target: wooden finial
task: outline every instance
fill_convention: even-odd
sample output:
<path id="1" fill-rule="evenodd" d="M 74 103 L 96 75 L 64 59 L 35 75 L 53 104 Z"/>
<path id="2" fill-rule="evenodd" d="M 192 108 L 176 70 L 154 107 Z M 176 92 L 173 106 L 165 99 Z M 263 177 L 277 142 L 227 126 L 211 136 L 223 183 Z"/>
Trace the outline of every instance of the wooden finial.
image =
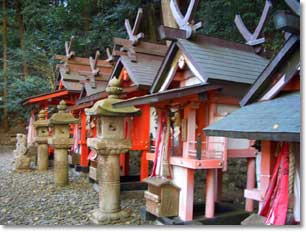
<path id="1" fill-rule="evenodd" d="M 240 15 L 236 15 L 234 20 L 237 27 L 239 31 L 247 42 L 245 43 L 247 44 L 254 47 L 256 52 L 258 53 L 262 50 L 261 49 L 260 45 L 265 42 L 265 38 L 258 38 L 260 35 L 263 29 L 264 25 L 266 21 L 271 8 L 272 8 L 272 4 L 270 0 L 266 0 L 264 9 L 261 16 L 260 20 L 253 34 L 249 31 L 243 22 L 241 17 Z"/>
<path id="2" fill-rule="evenodd" d="M 90 55 L 89 60 L 89 61 L 91 69 L 93 75 L 96 76 L 99 74 L 99 69 L 97 67 L 98 57 L 100 56 L 100 52 L 98 49 L 95 54 L 95 58 L 93 59 Z"/>
<path id="3" fill-rule="evenodd" d="M 72 58 L 75 54 L 75 52 L 73 51 L 71 51 L 72 41 L 74 40 L 74 36 L 71 36 L 69 43 L 67 40 L 65 43 L 65 47 L 66 57 L 68 60 Z"/>
<path id="4" fill-rule="evenodd" d="M 296 0 L 285 0 L 286 3 L 290 8 L 293 12 L 299 16 L 300 16 L 300 2 Z"/>
<path id="5" fill-rule="evenodd" d="M 202 22 L 199 22 L 195 24 L 193 21 L 193 16 L 197 7 L 199 0 L 191 0 L 188 7 L 186 14 L 183 16 L 180 10 L 176 0 L 171 0 L 170 5 L 171 10 L 174 18 L 179 27 L 179 29 L 185 31 L 186 33 L 186 39 L 190 38 L 193 32 L 197 30 L 202 27 Z"/>
<path id="6" fill-rule="evenodd" d="M 108 58 L 106 60 L 107 62 L 111 62 L 114 61 L 114 57 L 113 56 L 111 51 L 110 53 L 110 48 L 107 47 L 106 49 L 106 53 Z"/>
<path id="7" fill-rule="evenodd" d="M 135 45 L 139 42 L 140 39 L 144 38 L 144 34 L 142 32 L 138 33 L 142 17 L 143 13 L 143 12 L 142 8 L 139 8 L 138 10 L 136 19 L 134 23 L 133 30 L 131 27 L 130 23 L 128 19 L 125 19 L 125 27 L 127 31 L 129 38 L 130 41 L 132 41 L 132 44 Z"/>

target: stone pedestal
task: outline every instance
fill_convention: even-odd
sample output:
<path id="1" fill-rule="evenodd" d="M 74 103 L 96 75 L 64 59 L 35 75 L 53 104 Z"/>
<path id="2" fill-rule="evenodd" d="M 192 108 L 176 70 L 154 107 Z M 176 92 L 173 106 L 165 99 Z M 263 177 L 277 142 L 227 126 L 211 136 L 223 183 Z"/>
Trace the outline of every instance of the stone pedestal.
<path id="1" fill-rule="evenodd" d="M 48 169 L 48 144 L 38 144 L 37 149 L 37 167 L 38 171 L 47 171 Z"/>
<path id="2" fill-rule="evenodd" d="M 16 143 L 16 148 L 13 152 L 15 156 L 15 169 L 19 171 L 22 170 L 28 170 L 30 169 L 30 165 L 31 159 L 28 157 L 27 152 L 28 154 L 27 144 L 26 135 L 22 134 L 17 134 L 16 137 L 17 142 Z"/>
<path id="3" fill-rule="evenodd" d="M 46 118 L 46 113 L 48 113 L 44 110 L 41 110 L 38 115 L 38 119 L 36 122 L 32 123 L 36 130 L 36 136 L 35 140 L 34 140 L 37 146 L 37 169 L 40 171 L 47 171 L 48 167 L 48 120 L 44 119 Z"/>
<path id="4" fill-rule="evenodd" d="M 96 224 L 109 224 L 126 220 L 130 215 L 128 209 L 122 210 L 120 204 L 120 171 L 119 158 L 121 153 L 127 152 L 131 145 L 130 141 L 124 140 L 116 140 L 108 141 L 104 140 L 102 141 L 97 138 L 87 139 L 89 146 L 97 151 L 98 155 L 99 184 L 99 208 L 94 210 L 89 213 L 89 217 L 92 222 Z"/>
<path id="5" fill-rule="evenodd" d="M 139 110 L 134 107 L 127 107 L 116 109 L 111 105 L 121 101 L 117 95 L 121 92 L 120 81 L 114 78 L 109 83 L 109 85 L 106 90 L 109 94 L 108 98 L 95 103 L 93 107 L 85 110 L 87 116 L 98 116 L 97 125 L 97 138 L 88 138 L 87 141 L 88 146 L 96 151 L 98 155 L 99 190 L 99 208 L 94 210 L 89 213 L 90 221 L 96 224 L 110 224 L 123 221 L 129 216 L 129 210 L 127 209 L 122 210 L 120 203 L 120 169 L 119 158 L 121 153 L 125 153 L 131 148 L 131 141 L 124 138 L 124 117 L 132 116 L 138 114 Z"/>
<path id="6" fill-rule="evenodd" d="M 69 181 L 68 170 L 68 150 L 73 144 L 73 138 L 70 138 L 69 125 L 74 123 L 78 123 L 78 119 L 74 118 L 71 114 L 65 112 L 66 108 L 67 109 L 65 101 L 62 100 L 58 106 L 59 112 L 55 114 L 51 117 L 49 121 L 49 126 L 53 127 L 53 137 L 48 139 L 48 143 L 54 147 L 54 179 L 55 185 L 60 186 L 64 186 L 68 185 Z"/>

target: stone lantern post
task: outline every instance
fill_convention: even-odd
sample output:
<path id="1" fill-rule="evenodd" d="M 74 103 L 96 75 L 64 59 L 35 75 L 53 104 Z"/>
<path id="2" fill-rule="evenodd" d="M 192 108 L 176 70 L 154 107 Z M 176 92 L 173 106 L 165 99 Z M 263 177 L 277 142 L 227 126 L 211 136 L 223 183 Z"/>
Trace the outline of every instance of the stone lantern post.
<path id="1" fill-rule="evenodd" d="M 72 124 L 78 123 L 79 120 L 75 118 L 69 113 L 65 112 L 67 108 L 66 103 L 63 99 L 58 106 L 58 113 L 53 114 L 49 121 L 49 126 L 53 128 L 53 136 L 48 139 L 48 143 L 54 147 L 54 180 L 56 185 L 60 186 L 64 186 L 69 183 L 68 172 L 68 150 L 73 144 L 73 138 L 70 138 L 69 125 Z"/>
<path id="2" fill-rule="evenodd" d="M 109 86 L 105 89 L 109 95 L 107 99 L 101 100 L 95 103 L 93 107 L 89 109 L 85 109 L 86 114 L 90 116 L 97 116 L 97 138 L 88 138 L 87 143 L 90 148 L 96 150 L 98 157 L 99 189 L 99 208 L 90 212 L 89 217 L 92 222 L 96 224 L 106 224 L 123 221 L 126 218 L 130 216 L 127 210 L 122 210 L 120 203 L 120 172 L 119 157 L 121 153 L 125 153 L 131 148 L 131 141 L 124 138 L 124 117 L 130 116 L 134 116 L 140 113 L 138 109 L 134 107 L 113 108 L 112 104 L 122 101 L 118 97 L 122 90 L 120 87 L 120 81 L 114 78 L 109 82 Z"/>
<path id="3" fill-rule="evenodd" d="M 36 130 L 36 135 L 35 142 L 37 145 L 37 167 L 39 171 L 46 171 L 48 168 L 48 120 L 45 119 L 46 114 L 46 110 L 41 110 L 38 115 L 38 119 L 36 122 L 32 123 Z"/>

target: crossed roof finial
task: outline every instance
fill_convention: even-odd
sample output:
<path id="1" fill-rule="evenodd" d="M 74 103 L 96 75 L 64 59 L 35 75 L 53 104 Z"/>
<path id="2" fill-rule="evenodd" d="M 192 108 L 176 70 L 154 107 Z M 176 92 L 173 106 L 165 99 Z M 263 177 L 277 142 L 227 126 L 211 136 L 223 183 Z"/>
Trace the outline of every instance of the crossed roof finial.
<path id="1" fill-rule="evenodd" d="M 247 44 L 254 47 L 256 52 L 260 52 L 261 50 L 260 45 L 265 42 L 265 38 L 258 38 L 260 35 L 263 29 L 265 23 L 267 19 L 269 13 L 272 7 L 272 4 L 270 0 L 266 0 L 263 12 L 262 13 L 260 20 L 254 32 L 252 33 L 249 31 L 243 22 L 241 17 L 240 15 L 236 15 L 234 20 L 237 27 L 239 31 L 246 41 L 246 45 Z"/>
<path id="2" fill-rule="evenodd" d="M 202 22 L 194 23 L 192 22 L 195 11 L 199 2 L 199 0 L 191 0 L 188 6 L 188 8 L 186 13 L 183 17 L 183 15 L 180 10 L 176 0 L 171 0 L 170 2 L 170 6 L 173 16 L 175 20 L 178 25 L 179 29 L 185 31 L 186 33 L 186 39 L 190 38 L 193 32 L 197 30 L 202 27 Z"/>
<path id="3" fill-rule="evenodd" d="M 65 47 L 66 57 L 68 60 L 72 58 L 75 54 L 75 52 L 73 51 L 71 51 L 72 41 L 73 41 L 75 37 L 73 36 L 71 36 L 69 43 L 67 40 L 65 43 Z"/>
<path id="4" fill-rule="evenodd" d="M 91 55 L 89 58 L 89 62 L 91 69 L 91 71 L 94 76 L 98 76 L 99 72 L 99 69 L 97 67 L 98 57 L 100 56 L 100 52 L 97 48 L 95 55 L 95 56 L 94 60 Z"/>
<path id="5" fill-rule="evenodd" d="M 285 0 L 286 4 L 290 7 L 293 12 L 299 16 L 300 16 L 300 2 L 297 0 Z"/>
<path id="6" fill-rule="evenodd" d="M 130 23 L 128 19 L 125 19 L 125 27 L 127 31 L 128 35 L 130 41 L 132 41 L 132 44 L 135 45 L 140 41 L 140 39 L 144 38 L 144 33 L 140 32 L 139 31 L 141 21 L 143 13 L 143 9 L 141 8 L 139 8 L 137 13 L 137 17 L 136 17 L 132 30 Z"/>

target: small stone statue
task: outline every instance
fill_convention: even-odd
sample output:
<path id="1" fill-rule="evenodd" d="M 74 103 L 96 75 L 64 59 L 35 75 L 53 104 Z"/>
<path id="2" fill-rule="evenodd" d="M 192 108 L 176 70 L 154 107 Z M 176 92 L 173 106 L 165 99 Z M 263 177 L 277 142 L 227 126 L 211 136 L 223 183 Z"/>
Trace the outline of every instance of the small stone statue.
<path id="1" fill-rule="evenodd" d="M 28 157 L 27 152 L 28 154 L 27 144 L 27 140 L 26 135 L 22 134 L 17 134 L 16 137 L 17 142 L 16 144 L 16 148 L 13 152 L 15 156 L 15 169 L 18 170 L 26 170 L 30 169 L 30 163 L 31 159 Z"/>

